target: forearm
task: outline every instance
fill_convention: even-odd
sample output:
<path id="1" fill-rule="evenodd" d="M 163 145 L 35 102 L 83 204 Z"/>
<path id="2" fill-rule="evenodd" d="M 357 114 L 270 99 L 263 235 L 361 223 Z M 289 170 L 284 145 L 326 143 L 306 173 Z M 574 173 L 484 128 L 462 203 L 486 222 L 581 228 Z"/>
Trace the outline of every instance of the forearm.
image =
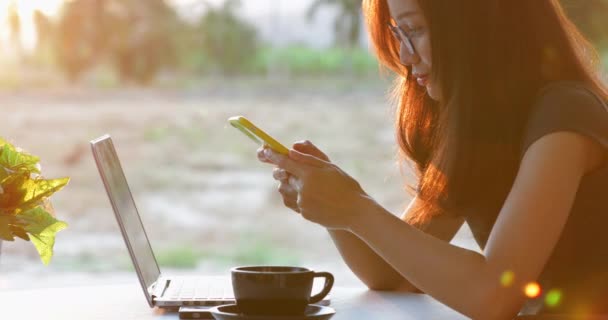
<path id="1" fill-rule="evenodd" d="M 413 286 L 399 273 L 385 261 L 363 241 L 351 232 L 342 230 L 328 230 L 337 248 L 345 262 L 356 276 L 368 287 L 373 290 L 390 290 L 417 291 L 417 289 Z"/>
<path id="2" fill-rule="evenodd" d="M 494 284 L 499 285 L 499 276 L 488 268 L 485 257 L 478 253 L 451 245 L 419 230 L 402 221 L 378 205 L 374 203 L 366 206 L 367 212 L 354 221 L 351 230 L 398 272 L 415 286 L 443 303 L 464 314 L 473 318 L 479 318 L 485 316 L 480 314 L 480 306 L 492 299 L 491 295 Z"/>

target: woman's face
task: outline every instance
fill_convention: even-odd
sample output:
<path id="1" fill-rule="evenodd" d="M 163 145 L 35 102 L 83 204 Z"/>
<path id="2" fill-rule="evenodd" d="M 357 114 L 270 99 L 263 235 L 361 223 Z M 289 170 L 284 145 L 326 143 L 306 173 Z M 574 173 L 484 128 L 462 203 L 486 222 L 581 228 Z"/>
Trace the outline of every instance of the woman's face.
<path id="1" fill-rule="evenodd" d="M 411 66 L 411 70 L 419 85 L 425 86 L 430 97 L 435 100 L 439 101 L 441 96 L 441 91 L 437 83 L 432 82 L 432 69 L 430 35 L 427 22 L 419 5 L 417 0 L 387 0 L 389 7 L 391 16 L 397 26 L 401 28 L 403 34 L 410 39 L 414 52 L 411 52 L 406 41 L 401 41 L 400 54 L 401 63 L 407 66 Z"/>

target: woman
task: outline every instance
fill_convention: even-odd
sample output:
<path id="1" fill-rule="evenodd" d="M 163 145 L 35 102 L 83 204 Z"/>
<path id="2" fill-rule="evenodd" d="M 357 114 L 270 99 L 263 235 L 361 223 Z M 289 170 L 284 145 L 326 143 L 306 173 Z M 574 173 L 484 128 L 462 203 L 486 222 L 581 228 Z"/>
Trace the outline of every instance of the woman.
<path id="1" fill-rule="evenodd" d="M 461 1 L 427 0 L 364 0 L 363 9 L 378 59 L 399 76 L 394 91 L 397 98 L 396 133 L 402 159 L 412 161 L 418 177 L 414 199 L 400 219 L 383 208 L 366 194 L 357 182 L 329 161 L 326 155 L 309 142 L 297 142 L 287 157 L 265 149 L 258 150 L 259 160 L 277 165 L 272 175 L 280 182 L 279 190 L 286 205 L 306 218 L 327 228 L 346 263 L 369 288 L 379 290 L 420 290 L 463 314 L 476 319 L 509 319 L 520 313 L 608 313 L 608 248 L 605 229 L 608 221 L 608 118 L 608 92 L 598 79 L 596 53 L 589 43 L 566 17 L 557 0 L 495 0 Z M 479 253 L 448 244 L 464 222 L 468 223 L 483 252 Z M 536 298 L 524 289 L 538 282 L 543 294 Z"/>

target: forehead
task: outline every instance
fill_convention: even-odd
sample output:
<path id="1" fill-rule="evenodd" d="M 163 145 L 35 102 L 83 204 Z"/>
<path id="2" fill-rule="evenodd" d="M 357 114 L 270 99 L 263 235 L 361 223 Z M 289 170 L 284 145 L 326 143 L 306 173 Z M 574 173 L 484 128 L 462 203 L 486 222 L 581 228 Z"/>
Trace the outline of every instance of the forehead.
<path id="1" fill-rule="evenodd" d="M 391 16 L 392 17 L 398 20 L 402 18 L 410 17 L 414 17 L 418 16 L 422 14 L 422 12 L 417 0 L 387 0 Z"/>

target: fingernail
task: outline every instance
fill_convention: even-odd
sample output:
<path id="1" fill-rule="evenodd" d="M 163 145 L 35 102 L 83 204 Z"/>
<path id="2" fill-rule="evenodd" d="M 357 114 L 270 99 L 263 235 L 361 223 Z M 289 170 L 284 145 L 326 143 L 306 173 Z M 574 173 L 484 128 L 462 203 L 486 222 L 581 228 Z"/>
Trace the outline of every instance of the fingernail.
<path id="1" fill-rule="evenodd" d="M 265 149 L 264 151 L 264 155 L 267 159 L 271 160 L 275 160 L 275 155 L 273 151 L 269 149 Z"/>

